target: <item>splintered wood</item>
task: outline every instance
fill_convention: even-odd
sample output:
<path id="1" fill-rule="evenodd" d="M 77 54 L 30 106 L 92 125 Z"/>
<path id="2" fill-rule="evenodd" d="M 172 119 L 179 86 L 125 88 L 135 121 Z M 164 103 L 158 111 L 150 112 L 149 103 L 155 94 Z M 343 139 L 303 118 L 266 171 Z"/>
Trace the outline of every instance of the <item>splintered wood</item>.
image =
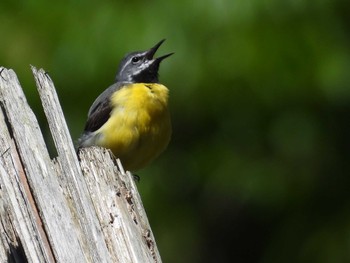
<path id="1" fill-rule="evenodd" d="M 87 148 L 80 151 L 78 157 L 75 151 L 53 83 L 48 74 L 43 70 L 32 69 L 58 155 L 53 161 L 50 157 L 36 117 L 28 104 L 15 72 L 1 67 L 0 72 L 0 236 L 0 262 L 101 262 L 162 262 L 139 194 L 132 176 L 129 172 L 125 172 L 120 162 L 107 150 L 96 147 Z"/>

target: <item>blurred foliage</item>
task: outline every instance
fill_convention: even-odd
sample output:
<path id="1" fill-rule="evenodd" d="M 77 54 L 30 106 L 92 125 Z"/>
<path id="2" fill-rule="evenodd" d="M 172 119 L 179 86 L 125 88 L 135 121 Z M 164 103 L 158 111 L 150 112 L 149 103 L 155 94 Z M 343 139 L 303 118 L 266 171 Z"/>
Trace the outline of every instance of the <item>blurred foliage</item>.
<path id="1" fill-rule="evenodd" d="M 177 53 L 162 64 L 159 79 L 171 89 L 171 107 L 174 129 L 172 142 L 167 151 L 149 167 L 138 173 L 141 177 L 139 187 L 164 262 L 350 262 L 350 174 L 349 141 L 350 127 L 350 2 L 346 0 L 250 0 L 106 1 L 81 1 L 5 0 L 0 5 L 0 64 L 15 70 L 47 137 L 48 145 L 52 143 L 28 64 L 47 69 L 55 83 L 73 138 L 77 139 L 83 128 L 89 106 L 98 95 L 113 82 L 118 63 L 124 54 L 130 51 L 147 49 L 163 38 L 168 38 L 157 54 Z"/>

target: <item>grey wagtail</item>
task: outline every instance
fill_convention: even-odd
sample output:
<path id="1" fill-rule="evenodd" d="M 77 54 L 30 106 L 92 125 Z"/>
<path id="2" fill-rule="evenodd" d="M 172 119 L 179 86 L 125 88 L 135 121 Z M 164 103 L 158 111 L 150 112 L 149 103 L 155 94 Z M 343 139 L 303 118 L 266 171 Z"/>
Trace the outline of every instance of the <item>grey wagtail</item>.
<path id="1" fill-rule="evenodd" d="M 161 61 L 173 54 L 173 53 L 154 58 L 156 51 L 165 40 L 163 39 L 148 51 L 133 52 L 126 55 L 122 60 L 114 83 L 98 96 L 88 111 L 88 117 L 84 131 L 78 141 L 78 148 L 93 146 L 101 146 L 110 149 L 117 158 L 120 158 L 124 169 L 134 172 L 144 167 L 157 157 L 160 153 L 164 151 L 170 140 L 172 130 L 168 105 L 168 97 L 169 89 L 158 82 L 158 72 Z"/>

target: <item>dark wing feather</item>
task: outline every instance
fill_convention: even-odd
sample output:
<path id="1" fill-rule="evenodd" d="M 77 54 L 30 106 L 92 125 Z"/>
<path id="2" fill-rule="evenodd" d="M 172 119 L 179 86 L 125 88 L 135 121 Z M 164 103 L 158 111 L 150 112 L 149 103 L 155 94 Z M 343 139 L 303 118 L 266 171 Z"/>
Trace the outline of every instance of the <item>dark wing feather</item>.
<path id="1" fill-rule="evenodd" d="M 110 97 L 111 99 L 112 94 L 124 86 L 125 83 L 115 83 L 108 88 L 102 93 L 99 95 L 90 108 L 88 114 L 88 118 L 85 127 L 84 132 L 93 132 L 97 130 L 106 123 L 110 116 L 110 114 L 112 110 L 112 106 L 110 102 Z"/>

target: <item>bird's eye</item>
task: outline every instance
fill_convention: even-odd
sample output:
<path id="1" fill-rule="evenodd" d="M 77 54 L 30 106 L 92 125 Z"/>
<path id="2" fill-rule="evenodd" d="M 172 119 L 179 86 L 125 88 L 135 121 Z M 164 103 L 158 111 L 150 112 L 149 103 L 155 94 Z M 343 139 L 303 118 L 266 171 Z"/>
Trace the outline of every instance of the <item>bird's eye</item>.
<path id="1" fill-rule="evenodd" d="M 132 62 L 135 63 L 139 62 L 140 61 L 140 57 L 138 56 L 136 56 L 132 58 Z"/>

